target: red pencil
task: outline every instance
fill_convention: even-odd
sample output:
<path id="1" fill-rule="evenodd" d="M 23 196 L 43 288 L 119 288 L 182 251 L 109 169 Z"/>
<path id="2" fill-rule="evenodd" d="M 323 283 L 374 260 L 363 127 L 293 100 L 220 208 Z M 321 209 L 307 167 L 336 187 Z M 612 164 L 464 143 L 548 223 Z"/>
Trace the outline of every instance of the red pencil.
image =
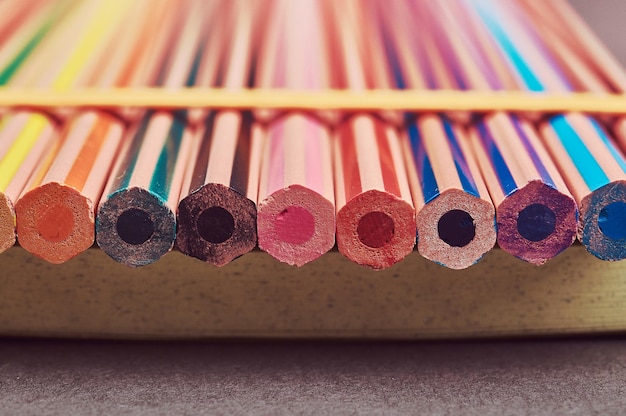
<path id="1" fill-rule="evenodd" d="M 414 249 L 416 234 L 415 212 L 411 198 L 398 134 L 394 129 L 373 116 L 358 114 L 350 118 L 338 127 L 334 135 L 334 150 L 337 221 L 337 245 L 340 252 L 357 263 L 376 269 L 389 267 L 402 259 Z M 362 56 L 364 51 L 358 47 L 356 36 L 356 23 L 340 3 L 328 2 L 323 5 L 336 10 L 327 12 L 327 17 L 334 16 L 334 20 L 327 22 L 337 34 L 338 40 L 334 56 L 342 60 L 336 64 L 337 83 L 342 87 L 362 91 L 367 88 Z"/>

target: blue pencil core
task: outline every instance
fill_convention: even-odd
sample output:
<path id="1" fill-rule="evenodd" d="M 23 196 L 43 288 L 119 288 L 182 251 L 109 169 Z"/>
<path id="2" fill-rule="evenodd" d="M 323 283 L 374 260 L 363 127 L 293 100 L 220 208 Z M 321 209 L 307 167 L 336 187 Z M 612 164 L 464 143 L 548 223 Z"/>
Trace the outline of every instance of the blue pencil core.
<path id="1" fill-rule="evenodd" d="M 614 240 L 626 240 L 626 203 L 619 201 L 608 204 L 600 212 L 598 218 L 598 227 L 605 236 Z"/>
<path id="2" fill-rule="evenodd" d="M 526 239 L 533 242 L 540 242 L 554 233 L 556 224 L 556 216 L 554 212 L 544 204 L 533 204 L 526 207 L 519 212 L 517 223 L 517 226 L 519 234 Z"/>
<path id="3" fill-rule="evenodd" d="M 470 243 L 475 238 L 475 224 L 473 218 L 465 211 L 455 209 L 447 212 L 441 217 L 438 223 L 438 233 L 440 238 L 449 245 L 453 247 L 463 247 Z"/>

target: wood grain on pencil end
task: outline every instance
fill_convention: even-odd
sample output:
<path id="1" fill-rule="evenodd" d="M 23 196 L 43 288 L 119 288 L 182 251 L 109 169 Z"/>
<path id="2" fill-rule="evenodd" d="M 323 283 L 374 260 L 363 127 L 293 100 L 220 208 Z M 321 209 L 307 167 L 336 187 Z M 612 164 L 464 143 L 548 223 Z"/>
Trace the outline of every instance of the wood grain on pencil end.
<path id="1" fill-rule="evenodd" d="M 93 202 L 71 187 L 52 182 L 33 189 L 22 196 L 16 204 L 17 230 L 20 245 L 33 254 L 43 259 L 56 264 L 65 262 L 92 246 L 94 241 L 94 213 Z"/>
<path id="2" fill-rule="evenodd" d="M 160 198 L 141 188 L 131 188 L 110 195 L 104 203 L 99 208 L 96 224 L 97 233 L 96 240 L 98 245 L 113 259 L 128 266 L 135 267 L 146 265 L 154 262 L 172 249 L 176 232 L 176 224 L 174 214 Z"/>
<path id="3" fill-rule="evenodd" d="M 276 191 L 259 203 L 258 210 L 258 243 L 260 248 L 279 260 L 292 265 L 301 266 L 318 258 L 332 248 L 334 244 L 335 222 L 335 209 L 333 203 L 329 201 L 318 193 L 300 185 L 292 185 L 286 188 Z"/>
<path id="4" fill-rule="evenodd" d="M 498 243 L 501 248 L 515 256 L 530 263 L 541 265 L 570 246 L 575 240 L 578 222 L 578 211 L 577 206 L 573 198 L 538 180 L 530 182 L 507 197 L 499 206 L 497 210 Z"/>
<path id="5" fill-rule="evenodd" d="M 371 190 L 360 194 L 349 201 L 337 214 L 337 243 L 339 251 L 354 262 L 375 269 L 383 269 L 391 266 L 406 257 L 414 248 L 416 231 L 415 216 L 415 211 L 411 204 L 389 193 L 376 190 Z"/>
<path id="6" fill-rule="evenodd" d="M 0 193 L 0 253 L 5 251 L 16 243 L 15 221 L 15 213 L 13 205 L 9 198 L 4 193 Z"/>
<path id="7" fill-rule="evenodd" d="M 181 200 L 178 209 L 178 229 L 176 245 L 181 252 L 217 266 L 224 266 L 236 258 L 250 251 L 256 246 L 257 238 L 257 232 L 256 221 L 257 215 L 255 203 L 231 188 L 220 184 L 207 184 Z"/>
<path id="8" fill-rule="evenodd" d="M 626 201 L 626 181 L 621 180 L 612 182 L 594 191 L 582 200 L 580 208 L 581 221 L 579 231 L 579 239 L 591 254 L 603 260 L 616 261 L 626 258 Z"/>
<path id="9" fill-rule="evenodd" d="M 418 242 L 418 250 L 423 257 L 453 269 L 464 269 L 476 263 L 494 246 L 496 241 L 495 212 L 493 205 L 490 201 L 475 197 L 459 189 L 450 189 L 443 192 L 436 198 L 424 206 L 419 212 L 416 219 Z"/>

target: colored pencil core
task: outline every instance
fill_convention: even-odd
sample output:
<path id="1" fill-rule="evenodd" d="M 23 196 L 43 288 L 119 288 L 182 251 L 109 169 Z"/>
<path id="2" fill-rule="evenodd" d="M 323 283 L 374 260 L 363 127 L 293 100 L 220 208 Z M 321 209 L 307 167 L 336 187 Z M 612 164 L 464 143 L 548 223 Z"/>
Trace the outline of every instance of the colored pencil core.
<path id="1" fill-rule="evenodd" d="M 556 216 L 553 210 L 542 204 L 533 204 L 526 207 L 520 211 L 517 222 L 518 231 L 522 237 L 534 242 L 538 242 L 544 240 L 554 233 L 556 226 Z"/>
<path id="2" fill-rule="evenodd" d="M 626 203 L 619 201 L 606 205 L 600 212 L 598 219 L 598 226 L 604 235 L 614 240 L 626 240 Z"/>
<path id="3" fill-rule="evenodd" d="M 226 241 L 233 235 L 235 224 L 234 219 L 230 212 L 219 206 L 214 206 L 206 209 L 199 216 L 196 224 L 198 232 L 202 238 L 208 242 L 218 244 Z"/>
<path id="4" fill-rule="evenodd" d="M 299 206 L 289 206 L 281 211 L 276 217 L 274 224 L 274 229 L 279 238 L 288 243 L 295 244 L 303 244 L 308 241 L 313 237 L 315 230 L 315 220 L 312 214 L 304 208 Z"/>
<path id="5" fill-rule="evenodd" d="M 254 248 L 257 240 L 256 219 L 256 204 L 235 190 L 225 185 L 214 183 L 208 183 L 181 200 L 178 209 L 178 231 L 176 245 L 180 251 L 188 255 L 218 266 L 224 266 L 234 259 L 248 252 Z"/>
<path id="6" fill-rule="evenodd" d="M 147 212 L 136 208 L 132 208 L 123 212 L 118 218 L 116 226 L 117 231 L 121 239 L 130 244 L 134 245 L 138 245 L 142 244 L 150 239 L 154 232 L 154 223 Z"/>
<path id="7" fill-rule="evenodd" d="M 438 222 L 438 233 L 440 238 L 446 243 L 453 247 L 464 247 L 470 243 L 474 238 L 476 234 L 476 229 L 474 219 L 466 211 L 455 209 L 444 214 Z"/>
<path id="8" fill-rule="evenodd" d="M 369 247 L 375 248 L 379 248 L 384 246 L 391 241 L 394 235 L 394 220 L 386 214 L 381 212 L 370 212 L 362 217 L 359 222 L 357 228 L 357 233 L 361 242 Z"/>
<path id="9" fill-rule="evenodd" d="M 55 205 L 50 207 L 40 216 L 35 220 L 35 228 L 41 237 L 51 242 L 59 242 L 65 240 L 71 233 L 74 223 L 72 211 L 66 206 L 62 205 Z"/>

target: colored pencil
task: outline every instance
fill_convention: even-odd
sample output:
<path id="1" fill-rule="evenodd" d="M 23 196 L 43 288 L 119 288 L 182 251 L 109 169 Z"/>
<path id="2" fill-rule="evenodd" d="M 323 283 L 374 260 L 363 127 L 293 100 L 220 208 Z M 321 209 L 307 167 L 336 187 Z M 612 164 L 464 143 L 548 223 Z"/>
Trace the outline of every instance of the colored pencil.
<path id="1" fill-rule="evenodd" d="M 55 263 L 66 261 L 92 246 L 95 238 L 94 221 L 96 204 L 99 200 L 125 129 L 125 123 L 114 115 L 97 111 L 86 111 L 67 120 L 58 140 L 59 144 L 48 152 L 49 163 L 40 165 L 33 173 L 33 178 L 16 204 L 16 212 L 19 218 L 18 229 L 21 244 L 30 251 L 45 259 Z M 129 85 L 141 67 L 142 50 L 149 50 L 147 36 L 154 36 L 155 31 L 148 35 L 149 27 L 137 23 L 140 17 L 147 18 L 142 22 L 152 22 L 162 17 L 159 9 L 154 3 L 149 10 L 137 5 L 125 14 L 113 36 L 108 40 L 108 44 L 93 60 L 99 64 L 93 67 L 90 84 L 105 88 L 112 85 Z M 51 229 L 51 223 L 59 224 L 57 228 Z M 46 221 L 45 218 L 53 218 L 57 221 Z"/>
<path id="2" fill-rule="evenodd" d="M 500 247 L 516 257 L 537 265 L 542 264 L 559 254 L 575 241 L 578 216 L 576 203 L 549 156 L 532 125 L 526 120 L 500 112 L 496 112 L 475 120 L 470 127 L 473 149 L 496 210 L 497 240 Z M 433 29 L 434 35 L 433 44 L 446 53 L 446 61 L 454 77 L 457 89 L 500 89 L 508 87 L 497 76 L 496 67 L 484 61 L 478 66 L 469 51 L 471 47 L 466 36 L 457 28 L 461 27 L 460 14 L 451 12 L 449 4 L 430 4 L 421 11 L 430 22 L 435 15 L 439 26 Z M 490 56 L 492 52 L 482 51 L 479 56 Z"/>
<path id="3" fill-rule="evenodd" d="M 183 177 L 190 155 L 194 132 L 186 123 L 186 111 L 181 111 L 174 113 L 149 111 L 141 120 L 137 128 L 128 132 L 98 208 L 96 223 L 96 241 L 105 253 L 115 260 L 128 266 L 135 267 L 152 263 L 172 249 L 176 235 L 176 222 L 175 213 L 179 200 Z M 196 2 L 182 4 L 171 17 L 176 19 L 176 13 L 186 17 L 181 30 L 171 47 L 171 53 L 158 81 L 165 88 L 176 88 L 194 85 L 206 37 L 204 17 L 205 5 Z"/>
<path id="4" fill-rule="evenodd" d="M 590 253 L 603 260 L 618 260 L 626 258 L 626 237 L 623 233 L 623 216 L 618 214 L 626 204 L 626 160 L 611 138 L 598 122 L 588 116 L 572 113 L 550 117 L 541 123 L 540 128 L 543 140 L 579 206 L 581 223 L 578 230 L 578 238 Z M 532 91 L 554 90 L 558 91 L 574 89 L 557 66 L 546 45 L 539 43 L 539 39 L 526 32 L 509 14 L 508 10 L 495 4 L 482 4 L 476 10 L 498 44 L 506 61 L 519 77 L 520 85 Z M 510 37 L 513 32 L 515 37 Z"/>
<path id="5" fill-rule="evenodd" d="M 291 113 L 276 120 L 267 128 L 264 146 L 265 150 L 261 169 L 258 201 L 258 246 L 278 260 L 292 265 L 301 266 L 318 258 L 334 246 L 335 222 L 334 191 L 333 185 L 330 135 L 326 127 L 307 115 Z M 291 35 L 275 39 L 280 43 L 276 50 L 275 65 L 284 68 L 284 73 L 276 73 L 265 87 L 271 86 L 275 87 L 321 89 L 325 88 L 328 77 L 323 75 L 326 63 L 320 33 L 320 11 L 315 0 L 297 2 L 283 1 L 277 5 L 285 8 L 284 32 Z M 261 73 L 270 71 L 262 69 L 264 62 L 260 62 Z"/>
<path id="6" fill-rule="evenodd" d="M 337 128 L 334 137 L 335 188 L 337 217 L 337 245 L 340 252 L 356 263 L 376 269 L 389 267 L 401 260 L 414 249 L 416 235 L 415 212 L 412 202 L 398 134 L 392 127 L 370 115 L 358 114 L 350 118 Z M 342 56 L 342 66 L 336 70 L 344 88 L 362 91 L 367 88 L 360 54 L 354 34 L 354 22 L 350 20 L 340 22 L 335 20 L 334 25 L 338 34 L 337 57 Z M 331 3 L 335 7 L 341 7 L 339 3 Z"/>
<path id="7" fill-rule="evenodd" d="M 4 251 L 15 244 L 16 239 L 15 226 L 15 215 L 14 204 L 25 186 L 30 174 L 41 158 L 53 137 L 55 126 L 51 123 L 47 123 L 44 132 L 39 139 L 29 147 L 19 140 L 20 132 L 28 121 L 30 114 L 26 112 L 4 113 L 4 118 L 0 123 L 0 252 Z M 54 8 L 41 4 L 32 17 L 19 26 L 10 34 L 0 53 L 0 85 L 5 85 L 15 76 L 31 56 L 34 48 L 51 29 L 59 17 L 61 7 Z M 11 5 L 7 1 L 4 6 Z M 27 2 L 17 2 L 23 5 Z"/>
<path id="8" fill-rule="evenodd" d="M 15 33 L 20 37 L 24 36 L 23 48 L 12 57 L 10 62 L 3 68 L 2 81 L 11 85 L 50 88 L 60 91 L 65 90 L 74 84 L 74 79 L 64 76 L 68 71 L 75 75 L 85 68 L 85 58 L 79 48 L 98 36 L 92 30 L 88 32 L 86 27 L 93 19 L 97 9 L 92 5 L 83 5 L 70 8 L 68 15 L 68 3 L 60 3 L 51 9 L 43 8 L 48 15 L 39 27 L 33 27 L 35 34 L 30 36 L 26 33 Z M 15 229 L 16 218 L 14 205 L 27 184 L 33 170 L 56 139 L 57 129 L 56 123 L 45 115 L 26 112 L 12 112 L 3 117 L 0 135 L 3 143 L 0 164 L 0 190 L 2 194 L 0 208 L 1 227 L 0 249 L 4 250 L 14 244 L 16 237 Z M 63 44 L 63 49 L 55 56 L 50 56 L 49 49 L 60 48 Z M 85 38 L 76 37 L 76 33 L 83 33 Z"/>
<path id="9" fill-rule="evenodd" d="M 408 175 L 416 211 L 417 238 L 418 250 L 422 256 L 450 268 L 459 269 L 466 268 L 476 263 L 494 246 L 496 240 L 495 217 L 494 207 L 477 166 L 464 131 L 446 116 L 426 113 L 420 116 L 416 122 L 410 120 L 402 135 Z M 408 31 L 390 30 L 390 24 L 402 22 L 402 27 L 409 27 L 405 23 L 415 23 L 405 19 L 411 15 L 409 10 L 398 8 L 387 13 L 390 19 L 383 21 L 384 25 L 377 35 L 385 40 L 387 60 L 392 68 L 398 88 L 436 88 L 438 83 L 430 74 L 443 72 L 432 60 L 437 59 L 440 67 L 444 59 L 439 53 L 427 55 L 418 42 L 413 42 Z M 434 40 L 424 39 L 425 43 L 432 42 L 435 46 Z"/>
<path id="10" fill-rule="evenodd" d="M 192 151 L 194 158 L 190 164 L 183 186 L 177 215 L 178 227 L 176 246 L 183 253 L 214 265 L 222 266 L 253 249 L 257 242 L 256 207 L 260 158 L 259 133 L 254 125 L 250 112 L 222 111 L 210 113 L 205 122 L 201 140 L 197 140 Z M 218 72 L 226 73 L 222 86 L 227 89 L 239 89 L 250 85 L 252 62 L 252 40 L 255 34 L 252 10 L 243 9 L 236 17 L 233 12 L 224 13 L 220 23 L 229 23 L 223 28 L 217 28 L 215 35 L 211 37 L 205 56 L 206 68 L 199 72 L 212 76 L 203 82 L 214 85 Z"/>

